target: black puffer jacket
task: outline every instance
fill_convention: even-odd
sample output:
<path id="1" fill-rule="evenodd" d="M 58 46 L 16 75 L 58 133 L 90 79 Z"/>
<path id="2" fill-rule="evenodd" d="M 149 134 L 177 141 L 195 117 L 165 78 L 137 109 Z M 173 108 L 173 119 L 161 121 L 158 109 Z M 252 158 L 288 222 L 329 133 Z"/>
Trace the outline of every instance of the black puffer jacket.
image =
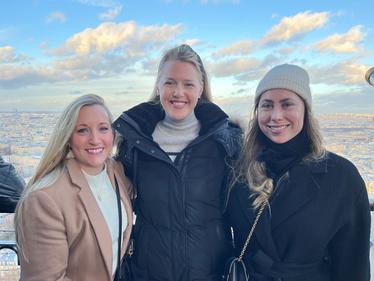
<path id="1" fill-rule="evenodd" d="M 20 197 L 23 190 L 25 184 L 23 180 L 17 173 L 13 165 L 4 161 L 0 155 L 0 213 L 13 213 L 16 207 L 16 205 Z"/>
<path id="2" fill-rule="evenodd" d="M 173 163 L 165 152 L 152 139 L 152 133 L 157 123 L 165 117 L 159 104 L 143 103 L 125 112 L 114 122 L 113 126 L 123 137 L 123 141 L 119 148 L 118 158 L 124 165 L 128 175 L 133 181 L 137 194 L 135 209 L 137 217 L 134 230 L 135 244 L 133 267 L 135 280 L 158 280 L 167 281 L 202 280 L 208 281 L 218 280 L 221 273 L 222 264 L 232 248 L 231 233 L 222 215 L 227 186 L 226 181 L 228 170 L 227 162 L 238 154 L 242 130 L 228 123 L 227 115 L 214 104 L 207 102 L 199 102 L 195 109 L 195 114 L 201 125 L 199 136 L 188 145 L 177 157 Z"/>

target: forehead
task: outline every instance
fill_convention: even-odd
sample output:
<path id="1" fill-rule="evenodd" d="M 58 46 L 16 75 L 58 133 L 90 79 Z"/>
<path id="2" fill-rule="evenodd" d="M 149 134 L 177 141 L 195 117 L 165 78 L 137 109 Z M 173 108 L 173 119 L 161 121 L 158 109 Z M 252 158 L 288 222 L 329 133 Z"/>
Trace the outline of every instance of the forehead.
<path id="1" fill-rule="evenodd" d="M 260 102 L 263 101 L 270 101 L 277 102 L 285 100 L 288 100 L 303 101 L 297 94 L 290 90 L 286 89 L 270 89 L 263 93 L 260 97 Z"/>
<path id="2" fill-rule="evenodd" d="M 77 123 L 95 123 L 110 122 L 109 118 L 108 113 L 105 108 L 101 105 L 97 104 L 94 105 L 84 106 L 80 109 L 78 117 Z"/>
<path id="3" fill-rule="evenodd" d="M 164 66 L 163 66 L 160 74 L 164 77 L 184 77 L 182 76 L 195 78 L 200 75 L 195 66 L 195 65 L 189 62 L 187 62 L 176 60 L 170 60 L 165 62 Z"/>

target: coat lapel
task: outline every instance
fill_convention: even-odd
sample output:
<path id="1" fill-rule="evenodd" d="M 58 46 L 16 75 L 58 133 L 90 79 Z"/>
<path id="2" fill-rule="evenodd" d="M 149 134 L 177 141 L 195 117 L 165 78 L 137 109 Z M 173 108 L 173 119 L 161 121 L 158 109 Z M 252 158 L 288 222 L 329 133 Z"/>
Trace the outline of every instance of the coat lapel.
<path id="1" fill-rule="evenodd" d="M 288 177 L 281 182 L 277 188 L 280 188 L 279 193 L 277 193 L 276 197 L 271 199 L 271 208 L 273 214 L 271 220 L 272 230 L 276 229 L 280 224 L 296 213 L 304 206 L 312 200 L 317 195 L 320 188 L 313 175 L 314 173 L 322 171 L 323 164 L 317 166 L 301 164 L 296 166 L 290 170 Z"/>
<path id="2" fill-rule="evenodd" d="M 127 249 L 128 241 L 129 241 L 133 223 L 133 217 L 131 203 L 129 196 L 129 191 L 131 187 L 131 183 L 124 176 L 124 171 L 120 168 L 120 164 L 112 160 L 108 161 L 108 172 L 110 180 L 115 191 L 115 182 L 114 177 L 116 177 L 119 186 L 120 196 L 122 202 L 126 211 L 127 219 L 127 223 L 126 228 L 124 228 L 122 244 L 121 251 L 121 257 L 123 257 Z"/>
<path id="3" fill-rule="evenodd" d="M 273 239 L 272 240 L 271 227 L 269 217 L 269 208 L 265 206 L 265 208 L 259 219 L 254 231 L 254 235 L 256 239 L 261 246 L 262 249 L 272 257 L 276 257 L 278 256 L 276 248 Z M 257 214 L 258 210 L 254 211 L 252 207 L 252 201 L 249 197 L 248 187 L 244 188 L 240 186 L 238 189 L 238 196 L 241 207 L 251 227 L 254 221 Z"/>
<path id="4" fill-rule="evenodd" d="M 95 234 L 97 238 L 98 244 L 110 279 L 112 278 L 110 273 L 112 272 L 112 245 L 111 236 L 104 217 L 90 188 L 77 162 L 73 159 L 69 159 L 67 165 L 68 170 L 73 184 L 77 186 L 80 190 L 78 195 L 86 211 L 91 224 Z"/>

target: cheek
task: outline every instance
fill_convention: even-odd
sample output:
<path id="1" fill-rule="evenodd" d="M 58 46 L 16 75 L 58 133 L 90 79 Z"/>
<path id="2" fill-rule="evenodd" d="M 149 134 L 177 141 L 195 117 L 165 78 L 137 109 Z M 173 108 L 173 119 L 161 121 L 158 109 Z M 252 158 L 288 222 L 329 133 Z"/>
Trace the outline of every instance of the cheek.
<path id="1" fill-rule="evenodd" d="M 267 116 L 265 112 L 259 111 L 257 119 L 258 121 L 258 123 L 261 127 L 262 123 L 263 123 L 267 121 Z"/>
<path id="2" fill-rule="evenodd" d="M 109 134 L 103 138 L 104 141 L 106 145 L 110 148 L 113 146 L 114 138 L 113 134 Z"/>
<path id="3" fill-rule="evenodd" d="M 80 146 L 80 142 L 81 142 L 78 137 L 73 136 L 70 141 L 69 144 L 72 151 L 74 152 L 78 150 Z"/>

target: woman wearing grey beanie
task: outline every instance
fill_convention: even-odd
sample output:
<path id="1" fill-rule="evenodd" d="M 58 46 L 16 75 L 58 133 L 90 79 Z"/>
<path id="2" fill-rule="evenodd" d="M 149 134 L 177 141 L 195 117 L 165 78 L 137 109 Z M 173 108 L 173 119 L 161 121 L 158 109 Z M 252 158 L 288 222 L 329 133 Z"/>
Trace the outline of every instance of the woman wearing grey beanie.
<path id="1" fill-rule="evenodd" d="M 326 151 L 322 143 L 322 136 L 312 112 L 312 101 L 308 74 L 303 68 L 288 63 L 272 68 L 261 80 L 256 90 L 253 118 L 250 122 L 241 157 L 238 162 L 228 204 L 228 214 L 233 229 L 236 249 L 239 256 L 246 241 L 248 245 L 244 250 L 243 260 L 251 280 L 258 281 L 280 280 L 285 281 L 368 281 L 370 277 L 369 255 L 370 215 L 368 197 L 364 182 L 355 166 L 348 160 L 331 152 Z M 248 234 L 253 227 L 253 236 L 248 239 Z"/>

